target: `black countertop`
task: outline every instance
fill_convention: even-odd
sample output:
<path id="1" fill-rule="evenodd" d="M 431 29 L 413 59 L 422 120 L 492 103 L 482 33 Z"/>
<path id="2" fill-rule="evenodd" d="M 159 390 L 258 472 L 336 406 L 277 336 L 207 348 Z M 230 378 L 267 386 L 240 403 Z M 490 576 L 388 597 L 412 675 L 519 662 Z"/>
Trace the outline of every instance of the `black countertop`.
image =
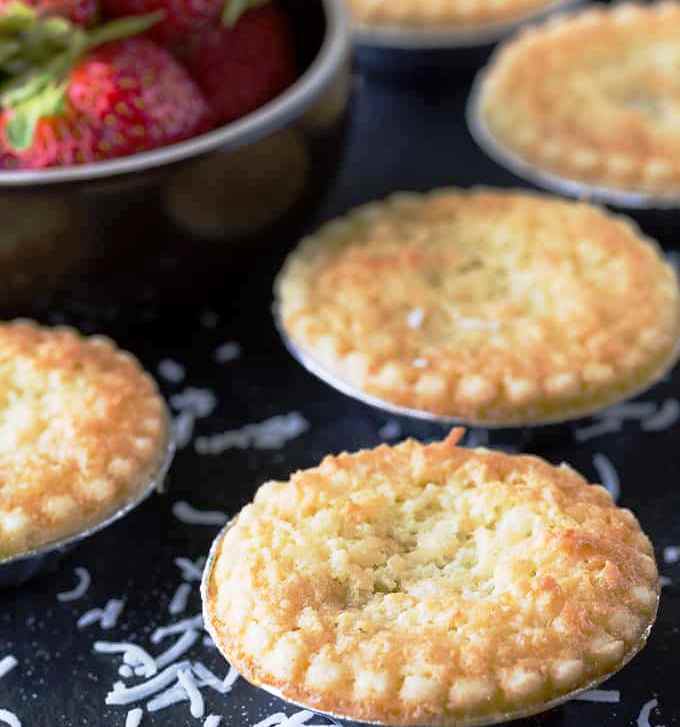
<path id="1" fill-rule="evenodd" d="M 133 640 L 152 649 L 147 638 L 154 627 L 175 620 L 167 613 L 168 603 L 181 580 L 173 559 L 181 555 L 195 559 L 206 554 L 217 527 L 181 524 L 171 513 L 172 502 L 184 500 L 199 508 L 235 513 L 267 478 L 286 478 L 291 471 L 316 464 L 325 453 L 373 446 L 381 441 L 379 430 L 388 420 L 398 421 L 402 434 L 434 439 L 445 433 L 443 427 L 395 418 L 348 399 L 312 377 L 290 358 L 275 333 L 270 314 L 272 277 L 291 241 L 282 241 L 276 253 L 254 256 L 248 275 L 226 275 L 222 292 L 206 307 L 187 307 L 130 328 L 129 323 L 99 323 L 54 311 L 50 320 L 102 331 L 139 356 L 150 371 L 157 372 L 159 361 L 169 358 L 185 366 L 186 380 L 174 384 L 160 379 L 166 397 L 189 386 L 212 390 L 218 399 L 213 415 L 197 420 L 196 433 L 203 435 L 225 431 L 292 411 L 301 411 L 311 428 L 278 450 L 232 449 L 220 455 L 197 454 L 192 444 L 178 452 L 163 496 L 155 496 L 122 521 L 82 544 L 62 560 L 58 571 L 44 575 L 18 589 L 0 592 L 0 657 L 14 653 L 20 665 L 0 681 L 0 707 L 15 711 L 25 727 L 113 727 L 125 725 L 126 707 L 106 708 L 103 700 L 117 677 L 119 658 L 93 654 L 94 640 Z M 353 117 L 344 167 L 329 198 L 310 227 L 359 203 L 402 189 L 422 190 L 443 185 L 507 185 L 519 183 L 479 152 L 467 133 L 462 113 L 470 79 L 468 73 L 451 71 L 425 84 L 399 85 L 374 78 L 357 78 Z M 573 427 L 563 427 L 549 437 L 536 439 L 525 448 L 554 462 L 566 460 L 591 479 L 598 479 L 593 456 L 603 453 L 613 464 L 621 479 L 621 504 L 634 510 L 656 545 L 661 573 L 680 582 L 680 564 L 664 564 L 663 547 L 680 544 L 680 451 L 677 447 L 678 426 L 659 432 L 643 431 L 639 421 L 627 420 L 620 431 L 577 443 Z M 680 618 L 680 591 L 672 583 L 664 588 L 658 620 L 645 651 L 603 688 L 620 690 L 622 700 L 617 704 L 573 702 L 531 719 L 524 724 L 567 727 L 635 725 L 643 704 L 657 698 L 658 710 L 651 711 L 651 725 L 680 723 Z M 239 680 L 227 697 L 204 689 L 209 713 L 223 715 L 223 727 L 250 726 L 276 711 L 294 712 L 292 708 Z M 125 598 L 125 609 L 114 629 L 104 632 L 97 624 L 79 631 L 75 622 L 84 611 L 104 605 L 110 598 Z M 143 718 L 143 727 L 183 727 L 196 724 L 184 702 Z M 86 566 L 94 582 L 83 599 L 61 604 L 55 595 L 75 585 L 74 567 Z M 642 399 L 659 403 L 680 396 L 680 369 Z M 214 649 L 202 644 L 189 653 L 222 676 L 226 665 Z M 227 363 L 215 362 L 215 348 L 231 340 L 241 344 L 241 358 Z M 185 616 L 200 612 L 198 588 L 195 583 Z"/>

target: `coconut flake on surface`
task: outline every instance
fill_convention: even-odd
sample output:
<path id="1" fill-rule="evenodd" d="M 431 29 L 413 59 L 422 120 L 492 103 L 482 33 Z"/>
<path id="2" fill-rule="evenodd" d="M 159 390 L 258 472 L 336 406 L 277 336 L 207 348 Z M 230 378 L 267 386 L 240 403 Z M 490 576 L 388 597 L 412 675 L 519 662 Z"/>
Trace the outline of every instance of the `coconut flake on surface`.
<path id="1" fill-rule="evenodd" d="M 654 709 L 658 709 L 658 699 L 652 699 L 647 702 L 643 705 L 637 718 L 637 727 L 651 727 L 650 718 L 651 711 Z M 661 727 L 660 725 L 657 727 Z"/>
<path id="2" fill-rule="evenodd" d="M 164 689 L 177 679 L 177 673 L 180 669 L 185 668 L 189 665 L 189 662 L 185 661 L 173 664 L 166 669 L 147 681 L 132 687 L 127 688 L 120 683 L 114 684 L 114 688 L 107 694 L 105 703 L 110 706 L 117 706 L 126 705 L 143 700 L 147 699 L 151 697 Z"/>
<path id="3" fill-rule="evenodd" d="M 668 546 L 663 549 L 663 559 L 665 563 L 671 564 L 680 561 L 680 546 Z"/>
<path id="4" fill-rule="evenodd" d="M 206 561 L 205 557 L 198 558 L 195 562 L 185 557 L 179 557 L 174 560 L 175 565 L 180 569 L 183 580 L 188 581 L 195 581 L 200 582 L 202 578 L 203 570 Z"/>
<path id="5" fill-rule="evenodd" d="M 217 715 L 211 714 L 206 719 L 202 727 L 219 727 L 222 721 L 222 717 Z"/>
<path id="6" fill-rule="evenodd" d="M 593 689 L 581 693 L 574 697 L 574 701 L 582 701 L 606 703 L 620 703 L 620 690 L 613 690 Z"/>
<path id="7" fill-rule="evenodd" d="M 657 412 L 650 416 L 642 420 L 641 427 L 644 431 L 661 431 L 667 429 L 676 424 L 680 417 L 680 402 L 676 399 L 666 399 Z"/>
<path id="8" fill-rule="evenodd" d="M 280 724 L 282 721 L 287 719 L 287 715 L 281 712 L 270 715 L 256 724 L 252 725 L 252 727 L 273 727 Z"/>
<path id="9" fill-rule="evenodd" d="M 174 359 L 167 358 L 160 361 L 157 368 L 159 376 L 171 383 L 180 383 L 185 379 L 186 373 L 185 367 Z"/>
<path id="10" fill-rule="evenodd" d="M 8 655 L 0 659 L 0 679 L 7 675 L 11 671 L 18 665 L 18 661 L 14 655 Z"/>
<path id="11" fill-rule="evenodd" d="M 593 464 L 597 472 L 602 484 L 609 492 L 614 502 L 617 502 L 620 496 L 620 482 L 618 474 L 611 461 L 604 454 L 596 453 L 593 457 Z"/>
<path id="12" fill-rule="evenodd" d="M 190 705 L 190 712 L 193 717 L 197 719 L 202 718 L 205 713 L 205 704 L 201 693 L 194 679 L 190 669 L 183 669 L 178 671 L 177 677 L 180 684 L 184 689 L 189 697 Z"/>
<path id="13" fill-rule="evenodd" d="M 607 417 L 596 421 L 591 425 L 584 427 L 578 428 L 574 430 L 574 436 L 577 442 L 583 442 L 596 437 L 615 432 L 620 431 L 622 427 L 622 423 L 621 419 L 614 417 Z"/>
<path id="14" fill-rule="evenodd" d="M 265 450 L 282 448 L 288 441 L 297 437 L 308 430 L 310 425 L 301 413 L 295 411 L 285 415 L 274 416 L 258 423 L 250 424 L 236 430 L 230 430 L 210 436 L 198 437 L 195 442 L 195 449 L 200 454 L 210 454 L 215 455 L 234 448 L 241 449 L 252 448 Z"/>
<path id="15" fill-rule="evenodd" d="M 192 665 L 193 672 L 205 685 L 210 687 L 221 694 L 226 694 L 230 692 L 239 675 L 232 665 L 223 680 L 216 675 L 201 662 L 194 662 Z"/>
<path id="16" fill-rule="evenodd" d="M 155 662 L 158 669 L 162 669 L 174 662 L 192 648 L 199 636 L 199 632 L 194 630 L 186 630 L 180 637 L 171 647 L 156 658 Z"/>
<path id="17" fill-rule="evenodd" d="M 124 664 L 119 667 L 118 672 L 119 676 L 123 678 L 131 678 L 134 674 L 132 669 L 128 664 Z"/>
<path id="18" fill-rule="evenodd" d="M 213 390 L 194 387 L 187 387 L 182 391 L 170 397 L 170 403 L 173 408 L 182 412 L 188 412 L 199 418 L 206 417 L 213 413 L 217 405 L 217 398 Z"/>
<path id="19" fill-rule="evenodd" d="M 119 618 L 123 611 L 125 603 L 122 599 L 110 599 L 103 610 L 100 621 L 101 628 L 105 630 L 109 630 L 115 627 Z"/>
<path id="20" fill-rule="evenodd" d="M 424 320 L 425 314 L 424 310 L 421 308 L 415 308 L 408 313 L 406 317 L 406 321 L 408 326 L 413 329 L 418 329 L 422 324 Z"/>
<path id="21" fill-rule="evenodd" d="M 215 350 L 214 357 L 216 362 L 221 364 L 230 362 L 237 359 L 241 356 L 241 347 L 237 342 L 231 341 L 221 345 Z"/>
<path id="22" fill-rule="evenodd" d="M 378 431 L 378 436 L 384 440 L 396 439 L 400 437 L 402 433 L 402 429 L 400 423 L 396 420 L 390 418 Z"/>
<path id="23" fill-rule="evenodd" d="M 173 418 L 174 440 L 177 448 L 181 449 L 186 447 L 191 441 L 194 432 L 195 418 L 194 414 L 188 411 L 183 411 Z"/>
<path id="24" fill-rule="evenodd" d="M 147 711 L 150 712 L 160 711 L 180 702 L 187 701 L 189 698 L 184 688 L 177 683 L 175 685 L 160 693 L 152 699 L 147 702 Z"/>
<path id="25" fill-rule="evenodd" d="M 217 511 L 203 511 L 196 509 L 184 501 L 178 501 L 173 504 L 172 509 L 173 515 L 179 520 L 185 524 L 198 525 L 209 525 L 218 526 L 226 524 L 228 517 L 225 512 Z"/>
<path id="26" fill-rule="evenodd" d="M 657 409 L 657 405 L 653 402 L 646 402 L 625 402 L 611 406 L 598 414 L 598 418 L 612 418 L 622 420 L 628 419 L 641 420 L 654 414 Z"/>
<path id="27" fill-rule="evenodd" d="M 129 666 L 136 666 L 141 665 L 143 668 L 142 676 L 149 677 L 155 676 L 158 670 L 155 661 L 151 655 L 143 648 L 135 644 L 124 642 L 120 643 L 97 641 L 93 647 L 95 653 L 111 654 L 122 653 L 125 664 Z"/>
<path id="28" fill-rule="evenodd" d="M 89 572 L 84 567 L 76 567 L 74 570 L 75 574 L 78 579 L 78 583 L 72 590 L 63 592 L 57 594 L 57 599 L 61 602 L 68 602 L 77 600 L 83 597 L 89 588 L 91 583 L 91 578 Z"/>
<path id="29" fill-rule="evenodd" d="M 21 722 L 16 714 L 5 709 L 0 709 L 0 723 L 4 723 L 10 727 L 22 727 Z"/>
<path id="30" fill-rule="evenodd" d="M 96 608 L 88 611 L 81 615 L 79 619 L 77 620 L 76 625 L 79 630 L 87 627 L 96 623 L 100 623 L 103 616 L 104 612 L 101 608 Z"/>
<path id="31" fill-rule="evenodd" d="M 173 624 L 157 627 L 151 635 L 150 639 L 152 643 L 157 644 L 168 636 L 185 632 L 190 630 L 203 629 L 203 618 L 201 613 L 195 616 L 181 620 Z"/>
<path id="32" fill-rule="evenodd" d="M 126 716 L 125 727 L 138 727 L 141 723 L 143 716 L 143 710 L 140 708 L 135 708 L 127 712 Z"/>
<path id="33" fill-rule="evenodd" d="M 192 591 L 192 587 L 189 583 L 183 582 L 177 588 L 168 605 L 168 612 L 172 615 L 177 615 L 184 612 L 187 608 L 188 600 Z"/>

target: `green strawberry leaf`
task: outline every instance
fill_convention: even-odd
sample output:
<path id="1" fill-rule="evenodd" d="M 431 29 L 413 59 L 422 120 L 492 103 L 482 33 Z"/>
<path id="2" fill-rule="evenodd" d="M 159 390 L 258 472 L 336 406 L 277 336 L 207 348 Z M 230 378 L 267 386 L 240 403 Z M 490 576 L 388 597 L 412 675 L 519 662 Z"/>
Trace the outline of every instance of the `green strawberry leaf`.
<path id="1" fill-rule="evenodd" d="M 222 23 L 228 27 L 233 27 L 242 15 L 250 9 L 259 7 L 270 0 L 226 0 L 222 16 Z"/>
<path id="2" fill-rule="evenodd" d="M 162 9 L 155 12 L 143 15 L 125 17 L 110 21 L 94 29 L 88 33 L 87 44 L 88 49 L 98 46 L 105 43 L 130 37 L 141 34 L 163 19 L 166 15 Z"/>
<path id="3" fill-rule="evenodd" d="M 57 85 L 53 83 L 48 83 L 39 94 L 33 96 L 13 107 L 13 112 L 5 130 L 8 143 L 14 150 L 21 151 L 30 147 L 32 143 L 38 121 L 42 118 L 56 115 L 63 112 L 66 87 L 64 83 Z"/>

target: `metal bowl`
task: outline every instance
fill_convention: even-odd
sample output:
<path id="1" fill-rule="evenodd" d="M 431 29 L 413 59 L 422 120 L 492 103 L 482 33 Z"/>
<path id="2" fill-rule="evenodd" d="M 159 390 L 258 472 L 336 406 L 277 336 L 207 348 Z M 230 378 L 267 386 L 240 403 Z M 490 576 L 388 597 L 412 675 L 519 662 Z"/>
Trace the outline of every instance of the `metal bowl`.
<path id="1" fill-rule="evenodd" d="M 37 575 L 54 568 L 62 557 L 70 550 L 88 538 L 122 518 L 143 502 L 155 491 L 162 492 L 163 485 L 175 453 L 175 444 L 171 428 L 169 425 L 167 442 L 157 465 L 142 488 L 134 496 L 103 519 L 90 525 L 85 529 L 48 543 L 43 544 L 29 551 L 22 552 L 0 560 L 0 589 L 20 585 Z M 172 421 L 166 412 L 167 422 Z"/>
<path id="2" fill-rule="evenodd" d="M 0 236 L 0 315 L 38 315 L 52 307 L 66 307 L 73 301 L 96 310 L 119 306 L 134 311 L 142 303 L 189 303 L 223 280 L 224 271 L 238 260 L 291 237 L 319 200 L 340 165 L 351 87 L 348 22 L 342 0 L 280 0 L 291 20 L 302 74 L 294 84 L 275 99 L 240 120 L 179 144 L 111 161 L 36 171 L 0 171 L 0 210 L 4 219 Z"/>
<path id="3" fill-rule="evenodd" d="M 553 0 L 544 6 L 507 21 L 466 26 L 442 25 L 435 28 L 413 28 L 394 25 L 380 25 L 356 24 L 353 33 L 359 61 L 368 71 L 382 75 L 420 75 L 448 71 L 455 72 L 457 76 L 466 70 L 476 69 L 486 61 L 496 43 L 512 34 L 525 24 L 540 21 L 558 12 L 570 9 L 582 4 L 583 0 Z"/>
<path id="4" fill-rule="evenodd" d="M 659 595 L 657 594 L 656 609 L 650 623 L 638 642 L 626 655 L 619 666 L 614 670 L 593 679 L 585 685 L 542 704 L 510 712 L 499 713 L 478 718 L 469 718 L 437 722 L 440 727 L 483 727 L 535 715 L 547 711 L 573 699 L 582 693 L 600 685 L 626 666 L 645 646 L 655 621 L 659 603 Z M 228 656 L 224 654 L 219 636 L 212 622 L 212 614 L 209 604 L 209 587 L 220 544 L 225 534 L 236 523 L 237 515 L 226 524 L 212 543 L 203 573 L 201 584 L 202 609 L 204 626 L 223 657 L 228 660 Z M 337 723 L 338 719 L 346 727 L 378 726 L 383 727 L 393 727 L 390 723 L 379 721 L 358 721 L 347 715 L 319 710 L 312 705 L 290 700 L 277 688 L 261 683 L 252 682 L 254 686 L 258 687 L 270 694 L 300 708 L 310 710 L 320 715 L 327 717 Z"/>

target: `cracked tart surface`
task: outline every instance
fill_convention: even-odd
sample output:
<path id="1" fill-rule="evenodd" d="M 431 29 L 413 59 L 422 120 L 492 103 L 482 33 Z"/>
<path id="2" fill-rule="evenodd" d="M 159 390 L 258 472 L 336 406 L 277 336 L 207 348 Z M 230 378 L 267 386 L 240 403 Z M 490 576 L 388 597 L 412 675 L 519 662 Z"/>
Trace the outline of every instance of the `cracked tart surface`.
<path id="1" fill-rule="evenodd" d="M 85 337 L 66 327 L 45 328 L 26 320 L 0 324 L 0 559 L 11 557 L 75 534 L 99 523 L 142 493 L 165 459 L 170 433 L 165 406 L 152 378 L 145 373 L 135 358 L 102 336 Z"/>
<path id="2" fill-rule="evenodd" d="M 245 678 L 296 703 L 351 719 L 409 725 L 459 725 L 486 722 L 535 712 L 614 673 L 643 646 L 658 609 L 659 581 L 652 547 L 631 511 L 617 507 L 604 487 L 590 485 L 568 465 L 553 466 L 538 458 L 456 446 L 463 430 L 455 430 L 442 442 L 425 445 L 414 441 L 325 458 L 319 467 L 297 472 L 287 482 L 266 482 L 215 543 L 204 583 L 204 612 L 208 627 L 222 653 Z"/>
<path id="3" fill-rule="evenodd" d="M 680 332 L 680 295 L 675 274 L 651 243 L 631 223 L 590 205 L 521 192 L 441 190 L 424 195 L 401 194 L 361 207 L 302 241 L 288 259 L 275 284 L 276 307 L 281 326 L 292 343 L 334 377 L 381 402 L 476 423 L 515 424 L 558 421 L 590 413 L 645 388 L 661 376 L 675 360 Z"/>

